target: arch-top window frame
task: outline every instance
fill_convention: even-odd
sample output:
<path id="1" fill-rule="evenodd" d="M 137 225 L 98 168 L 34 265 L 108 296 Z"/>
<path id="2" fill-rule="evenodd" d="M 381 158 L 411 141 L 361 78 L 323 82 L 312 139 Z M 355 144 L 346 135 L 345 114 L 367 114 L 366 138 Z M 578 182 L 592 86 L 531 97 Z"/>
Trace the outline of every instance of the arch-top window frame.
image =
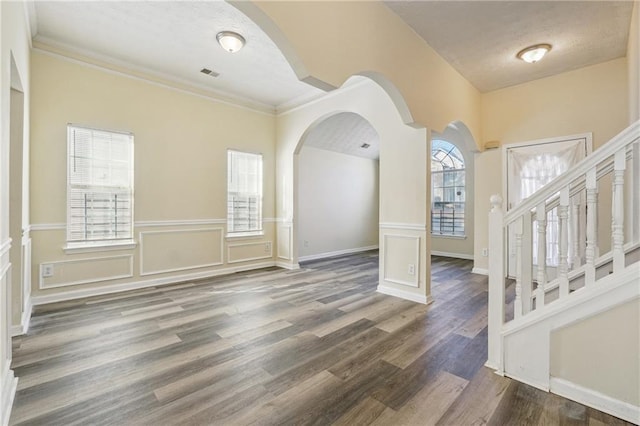
<path id="1" fill-rule="evenodd" d="M 460 149 L 453 143 L 439 139 L 432 140 L 431 161 L 431 234 L 438 236 L 465 237 L 465 211 L 466 191 L 465 160 Z"/>

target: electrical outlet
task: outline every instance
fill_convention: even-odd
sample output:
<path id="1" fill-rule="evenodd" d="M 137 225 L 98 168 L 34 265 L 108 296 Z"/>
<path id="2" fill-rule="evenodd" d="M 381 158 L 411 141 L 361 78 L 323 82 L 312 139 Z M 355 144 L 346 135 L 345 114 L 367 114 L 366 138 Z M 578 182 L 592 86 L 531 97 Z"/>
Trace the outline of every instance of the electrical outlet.
<path id="1" fill-rule="evenodd" d="M 483 248 L 482 251 L 482 255 L 483 257 L 487 257 L 488 255 L 488 248 Z"/>
<path id="2" fill-rule="evenodd" d="M 409 264 L 408 267 L 408 274 L 410 275 L 414 275 L 415 273 L 415 265 L 413 264 Z"/>
<path id="3" fill-rule="evenodd" d="M 52 277 L 54 274 L 53 265 L 51 264 L 41 264 L 42 276 L 44 278 L 48 277 Z"/>
<path id="4" fill-rule="evenodd" d="M 271 251 L 271 242 L 267 242 L 266 244 L 265 242 L 265 253 L 270 253 Z"/>
<path id="5" fill-rule="evenodd" d="M 309 242 L 308 240 L 304 240 L 304 247 L 307 248 L 309 247 Z"/>

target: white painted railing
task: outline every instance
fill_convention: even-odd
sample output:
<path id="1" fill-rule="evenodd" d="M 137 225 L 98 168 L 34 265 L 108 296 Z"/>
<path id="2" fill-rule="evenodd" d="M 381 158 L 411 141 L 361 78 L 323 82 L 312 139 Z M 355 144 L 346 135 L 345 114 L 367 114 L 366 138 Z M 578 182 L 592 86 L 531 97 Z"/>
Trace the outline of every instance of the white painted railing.
<path id="1" fill-rule="evenodd" d="M 507 317 L 519 324 L 527 322 L 527 315 L 559 300 L 566 300 L 577 288 L 597 286 L 598 275 L 621 272 L 626 268 L 625 261 L 626 252 L 637 248 L 640 240 L 640 120 L 623 131 L 591 155 L 551 182 L 505 214 L 502 209 L 503 201 L 499 194 L 490 198 L 492 208 L 489 217 L 489 340 L 487 365 L 501 372 L 503 367 L 501 336 Z M 599 193 L 606 193 L 611 184 L 611 251 L 600 254 L 601 245 L 598 241 L 598 221 Z M 547 261 L 547 234 L 548 219 L 553 211 L 558 221 L 558 248 L 557 265 L 549 265 Z M 515 251 L 515 275 L 508 278 L 506 265 L 509 250 Z M 507 285 L 511 283 L 510 279 L 514 279 L 515 295 L 512 308 L 505 298 Z M 627 220 L 627 240 L 625 243 L 625 207 L 631 216 Z M 508 235 L 516 236 L 510 244 L 507 240 Z M 625 185 L 629 186 L 626 192 L 628 198 L 625 204 Z M 611 268 L 602 272 L 599 268 Z"/>

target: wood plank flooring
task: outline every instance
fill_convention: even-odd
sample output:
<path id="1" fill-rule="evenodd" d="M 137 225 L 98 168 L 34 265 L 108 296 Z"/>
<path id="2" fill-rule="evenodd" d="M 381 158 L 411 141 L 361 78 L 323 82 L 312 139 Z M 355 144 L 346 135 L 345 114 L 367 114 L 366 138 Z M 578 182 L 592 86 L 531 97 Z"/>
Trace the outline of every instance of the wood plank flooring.
<path id="1" fill-rule="evenodd" d="M 13 367 L 20 381 L 11 419 L 12 425 L 312 425 L 447 425 L 488 424 L 500 425 L 603 424 L 627 424 L 620 420 L 584 406 L 496 375 L 485 367 L 487 338 L 487 277 L 472 274 L 470 261 L 433 257 L 433 304 L 426 306 L 376 293 L 378 266 L 377 252 L 366 253 L 310 262 L 297 272 L 271 268 L 211 279 L 48 305 L 36 308 L 28 335 L 13 339 Z"/>

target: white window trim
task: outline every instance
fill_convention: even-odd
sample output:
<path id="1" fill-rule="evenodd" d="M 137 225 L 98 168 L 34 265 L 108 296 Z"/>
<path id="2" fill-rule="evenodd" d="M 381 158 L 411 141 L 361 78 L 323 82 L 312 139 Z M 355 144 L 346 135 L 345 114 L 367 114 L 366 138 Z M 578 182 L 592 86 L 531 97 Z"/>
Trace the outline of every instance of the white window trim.
<path id="1" fill-rule="evenodd" d="M 249 239 L 262 237 L 265 235 L 263 229 L 259 230 L 253 231 L 243 231 L 227 233 L 225 237 L 225 238 L 230 239 Z"/>
<path id="2" fill-rule="evenodd" d="M 62 248 L 66 254 L 71 254 L 93 252 L 113 251 L 118 250 L 128 250 L 137 248 L 137 242 L 132 239 L 130 240 L 104 241 L 92 242 L 69 242 Z"/>
<path id="3" fill-rule="evenodd" d="M 133 173 L 134 173 L 135 153 L 134 148 L 132 145 L 130 164 L 132 175 L 130 191 L 131 189 L 131 219 L 131 238 L 127 239 L 113 240 L 81 241 L 71 241 L 67 240 L 69 231 L 65 229 L 65 243 L 63 250 L 68 254 L 101 251 L 122 250 L 135 248 L 137 244 L 133 237 L 134 231 L 134 206 L 135 208 L 134 197 L 135 192 L 134 185 L 135 181 Z M 67 188 L 66 213 L 67 217 L 65 225 L 66 229 L 70 222 L 68 200 L 70 187 L 69 180 L 69 130 L 72 128 L 79 128 L 125 135 L 134 136 L 132 132 L 110 130 L 80 125 L 72 123 L 67 123 L 67 150 L 66 154 L 67 166 Z"/>
<path id="4" fill-rule="evenodd" d="M 225 238 L 228 239 L 255 238 L 264 236 L 263 197 L 264 199 L 264 156 L 262 153 L 258 152 L 245 151 L 236 149 L 228 148 L 227 152 L 226 195 L 226 199 L 227 215 L 226 213 L 227 231 Z M 261 171 L 262 175 L 260 180 L 261 184 L 260 193 L 260 228 L 255 230 L 245 231 L 229 231 L 229 224 L 231 222 L 228 211 L 229 201 L 229 183 L 228 179 L 229 173 L 229 169 L 228 152 L 233 152 L 256 155 L 256 156 L 260 156 L 261 162 Z"/>

